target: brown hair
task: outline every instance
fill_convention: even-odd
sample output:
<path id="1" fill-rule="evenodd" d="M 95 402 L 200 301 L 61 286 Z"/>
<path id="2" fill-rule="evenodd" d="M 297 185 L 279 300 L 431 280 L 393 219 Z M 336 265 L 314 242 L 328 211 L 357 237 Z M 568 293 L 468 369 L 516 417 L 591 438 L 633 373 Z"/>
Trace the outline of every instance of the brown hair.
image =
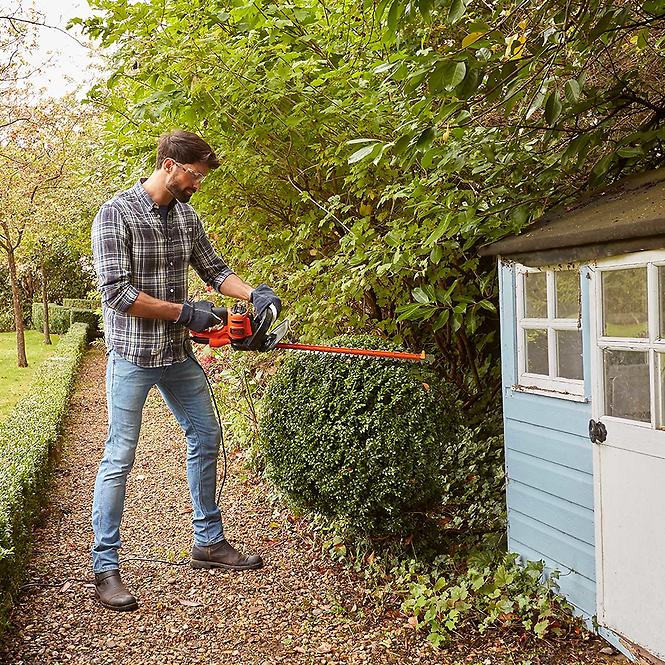
<path id="1" fill-rule="evenodd" d="M 156 168 L 160 169 L 166 157 L 182 163 L 205 163 L 211 170 L 219 167 L 220 163 L 211 147 L 196 134 L 182 130 L 175 130 L 164 134 L 160 137 L 158 145 Z"/>

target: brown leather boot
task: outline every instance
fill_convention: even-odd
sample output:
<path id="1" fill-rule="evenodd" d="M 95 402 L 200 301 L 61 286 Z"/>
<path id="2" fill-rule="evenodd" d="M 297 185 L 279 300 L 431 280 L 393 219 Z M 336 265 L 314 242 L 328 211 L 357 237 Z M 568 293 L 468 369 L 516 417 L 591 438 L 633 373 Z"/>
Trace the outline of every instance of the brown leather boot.
<path id="1" fill-rule="evenodd" d="M 95 596 L 102 606 L 108 609 L 119 611 L 130 611 L 138 609 L 138 604 L 135 597 L 131 595 L 121 580 L 119 569 L 116 569 L 95 574 Z"/>
<path id="2" fill-rule="evenodd" d="M 239 552 L 225 540 L 210 546 L 193 546 L 191 558 L 191 566 L 194 568 L 221 568 L 231 570 L 242 570 L 257 569 L 263 567 L 263 562 L 260 555 L 244 555 Z"/>

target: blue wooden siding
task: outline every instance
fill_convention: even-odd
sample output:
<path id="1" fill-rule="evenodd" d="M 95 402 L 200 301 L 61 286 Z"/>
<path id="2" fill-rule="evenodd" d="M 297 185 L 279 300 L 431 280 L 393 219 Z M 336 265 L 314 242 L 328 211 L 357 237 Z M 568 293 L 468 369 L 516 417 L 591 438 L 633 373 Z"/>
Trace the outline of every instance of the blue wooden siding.
<path id="1" fill-rule="evenodd" d="M 588 438 L 588 422 L 591 417 L 590 392 L 590 355 L 589 318 L 588 280 L 582 278 L 582 303 L 583 343 L 586 402 L 576 402 L 548 396 L 520 392 L 512 389 L 517 382 L 515 287 L 516 281 L 513 266 L 502 266 L 500 272 L 502 360 L 507 486 L 509 548 L 526 560 L 543 560 L 548 571 L 559 570 L 558 584 L 561 592 L 586 618 L 596 614 L 596 600 L 593 493 L 592 445 Z"/>

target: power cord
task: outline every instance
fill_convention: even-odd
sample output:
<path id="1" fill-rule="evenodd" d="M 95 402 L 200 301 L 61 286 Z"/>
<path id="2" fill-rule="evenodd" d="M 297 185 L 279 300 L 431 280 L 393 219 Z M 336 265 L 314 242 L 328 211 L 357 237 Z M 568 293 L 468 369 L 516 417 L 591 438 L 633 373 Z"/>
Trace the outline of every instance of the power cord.
<path id="1" fill-rule="evenodd" d="M 206 372 L 195 356 L 191 349 L 187 349 L 188 355 L 201 369 L 208 385 L 212 403 L 214 407 L 220 431 L 221 443 L 221 449 L 223 452 L 223 470 L 221 482 L 218 492 L 216 502 L 218 504 L 220 503 L 221 495 L 227 476 L 227 464 L 228 466 L 227 456 L 224 439 L 224 430 L 216 399 L 212 385 Z"/>

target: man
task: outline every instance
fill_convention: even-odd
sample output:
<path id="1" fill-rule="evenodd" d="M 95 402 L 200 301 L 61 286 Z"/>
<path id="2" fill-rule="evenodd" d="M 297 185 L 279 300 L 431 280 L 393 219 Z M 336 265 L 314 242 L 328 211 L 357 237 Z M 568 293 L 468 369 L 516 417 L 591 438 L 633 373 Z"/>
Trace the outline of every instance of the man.
<path id="1" fill-rule="evenodd" d="M 127 477 L 132 467 L 141 424 L 142 410 L 149 391 L 155 384 L 184 431 L 187 439 L 187 474 L 193 508 L 192 567 L 218 567 L 235 570 L 254 569 L 263 566 L 260 555 L 242 555 L 226 541 L 215 495 L 217 459 L 221 436 L 203 371 L 191 356 L 188 329 L 200 332 L 220 323 L 208 301 L 193 302 L 188 299 L 187 275 L 190 264 L 205 282 L 226 296 L 252 302 L 259 316 L 272 304 L 280 311 L 281 302 L 265 283 L 254 289 L 233 273 L 212 247 L 194 210 L 187 203 L 209 172 L 220 165 L 211 147 L 193 132 L 174 131 L 160 137 L 155 172 L 103 205 L 94 221 L 92 231 L 93 256 L 101 293 L 108 358 L 106 381 L 108 412 L 108 436 L 95 484 L 92 514 L 94 537 L 92 556 L 97 598 L 104 607 L 115 610 L 137 609 L 137 601 L 124 585 L 119 572 L 120 525 L 123 512 Z"/>

